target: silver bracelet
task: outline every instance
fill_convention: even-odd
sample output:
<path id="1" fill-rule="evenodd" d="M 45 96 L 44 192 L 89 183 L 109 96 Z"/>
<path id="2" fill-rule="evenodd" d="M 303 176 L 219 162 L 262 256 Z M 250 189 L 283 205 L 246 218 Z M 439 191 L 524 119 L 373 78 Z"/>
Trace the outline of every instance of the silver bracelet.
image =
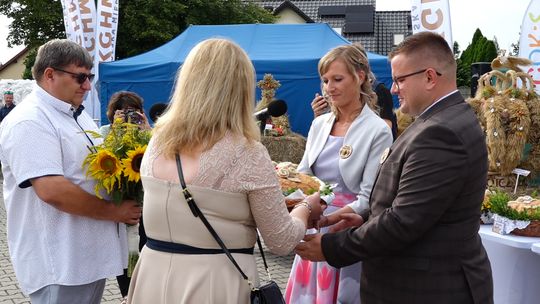
<path id="1" fill-rule="evenodd" d="M 305 206 L 308 210 L 310 215 L 312 211 L 312 207 L 311 207 L 308 202 L 304 201 L 303 201 L 299 203 L 293 207 L 293 210 L 300 206 Z"/>

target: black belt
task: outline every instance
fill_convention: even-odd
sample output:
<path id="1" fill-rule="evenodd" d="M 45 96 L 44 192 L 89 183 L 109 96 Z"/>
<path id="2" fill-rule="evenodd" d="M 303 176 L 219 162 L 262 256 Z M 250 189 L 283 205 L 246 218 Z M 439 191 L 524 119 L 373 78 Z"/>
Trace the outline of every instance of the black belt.
<path id="1" fill-rule="evenodd" d="M 177 243 L 163 241 L 157 240 L 151 238 L 147 238 L 146 246 L 153 250 L 170 253 L 189 254 L 222 254 L 226 253 L 221 248 L 217 249 L 212 249 L 193 247 L 188 245 Z M 228 249 L 232 253 L 250 254 L 252 255 L 254 251 L 254 247 L 249 248 Z"/>

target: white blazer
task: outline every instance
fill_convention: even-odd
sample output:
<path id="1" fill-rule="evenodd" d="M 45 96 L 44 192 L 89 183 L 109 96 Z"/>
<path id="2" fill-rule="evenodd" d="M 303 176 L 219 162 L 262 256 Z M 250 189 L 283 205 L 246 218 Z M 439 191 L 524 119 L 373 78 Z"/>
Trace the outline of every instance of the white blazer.
<path id="1" fill-rule="evenodd" d="M 349 145 L 353 148 L 350 156 L 346 158 L 339 157 L 338 165 L 340 173 L 348 189 L 357 194 L 357 199 L 348 205 L 357 213 L 368 208 L 368 204 L 370 195 L 383 152 L 392 145 L 392 135 L 391 130 L 384 120 L 372 111 L 368 106 L 364 106 L 362 111 L 350 126 L 344 138 L 343 145 Z M 298 171 L 304 173 L 313 175 L 311 168 L 324 147 L 335 121 L 335 117 L 333 113 L 327 113 L 315 118 L 310 128 L 307 139 L 305 152 L 301 161 L 298 167 Z M 329 205 L 333 197 L 323 197 Z"/>

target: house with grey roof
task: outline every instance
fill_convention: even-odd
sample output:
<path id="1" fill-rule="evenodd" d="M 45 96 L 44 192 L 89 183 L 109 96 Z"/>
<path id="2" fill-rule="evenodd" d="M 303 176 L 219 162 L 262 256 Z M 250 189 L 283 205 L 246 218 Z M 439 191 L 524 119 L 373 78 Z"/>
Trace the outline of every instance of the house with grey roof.
<path id="1" fill-rule="evenodd" d="M 376 0 L 291 0 L 244 0 L 257 4 L 270 11 L 280 18 L 275 23 L 327 23 L 345 38 L 352 42 L 359 42 L 363 44 L 367 51 L 383 55 L 387 55 L 391 50 L 407 36 L 412 34 L 410 11 L 375 11 Z"/>

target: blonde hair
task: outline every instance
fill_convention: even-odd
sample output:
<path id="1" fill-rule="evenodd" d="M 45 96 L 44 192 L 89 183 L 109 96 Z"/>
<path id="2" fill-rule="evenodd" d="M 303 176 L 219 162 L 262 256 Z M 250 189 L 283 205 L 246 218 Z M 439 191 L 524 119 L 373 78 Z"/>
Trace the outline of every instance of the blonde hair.
<path id="1" fill-rule="evenodd" d="M 243 136 L 250 142 L 260 140 L 260 135 L 253 114 L 255 99 L 255 73 L 254 68 L 248 56 L 237 44 L 225 39 L 208 39 L 197 44 L 190 52 L 178 72 L 174 91 L 169 110 L 159 118 L 154 129 L 154 139 L 166 157 L 172 157 L 175 153 L 184 152 L 190 152 L 196 149 L 208 150 L 228 132 L 235 136 Z"/>
<path id="2" fill-rule="evenodd" d="M 342 60 L 345 64 L 349 72 L 354 78 L 357 83 L 361 82 L 358 76 L 358 72 L 362 71 L 365 75 L 365 81 L 359 86 L 360 97 L 360 101 L 369 106 L 374 112 L 378 113 L 377 97 L 372 88 L 373 77 L 365 51 L 361 45 L 355 44 L 350 44 L 348 45 L 339 46 L 326 53 L 320 60 L 318 66 L 318 70 L 321 77 L 326 73 L 333 62 L 337 60 Z M 330 103 L 332 111 L 337 118 L 339 118 L 339 113 L 335 107 Z"/>

